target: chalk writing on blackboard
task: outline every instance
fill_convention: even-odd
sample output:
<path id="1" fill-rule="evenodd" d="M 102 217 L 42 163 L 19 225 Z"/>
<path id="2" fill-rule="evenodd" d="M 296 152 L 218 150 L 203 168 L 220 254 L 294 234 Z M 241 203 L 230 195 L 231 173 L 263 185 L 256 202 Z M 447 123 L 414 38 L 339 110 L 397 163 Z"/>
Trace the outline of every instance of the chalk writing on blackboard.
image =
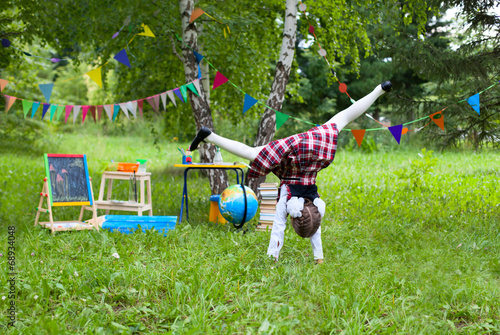
<path id="1" fill-rule="evenodd" d="M 49 154 L 45 154 L 45 167 L 49 190 L 49 195 L 52 206 L 92 205 L 92 200 L 87 163 L 85 155 Z"/>

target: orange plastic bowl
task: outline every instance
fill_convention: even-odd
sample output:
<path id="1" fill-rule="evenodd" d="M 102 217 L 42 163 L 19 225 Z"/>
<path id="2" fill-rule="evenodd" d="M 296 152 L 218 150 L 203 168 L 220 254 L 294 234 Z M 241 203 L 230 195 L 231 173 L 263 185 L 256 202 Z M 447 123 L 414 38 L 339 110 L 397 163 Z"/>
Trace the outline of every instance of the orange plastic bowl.
<path id="1" fill-rule="evenodd" d="M 137 172 L 139 167 L 139 163 L 118 163 L 118 166 L 117 170 L 123 172 Z"/>

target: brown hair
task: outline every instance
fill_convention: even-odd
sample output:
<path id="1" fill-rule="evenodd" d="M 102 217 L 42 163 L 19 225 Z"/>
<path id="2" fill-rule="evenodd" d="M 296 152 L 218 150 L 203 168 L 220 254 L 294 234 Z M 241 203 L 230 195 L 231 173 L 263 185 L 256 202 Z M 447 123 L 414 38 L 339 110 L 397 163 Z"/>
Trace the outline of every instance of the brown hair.
<path id="1" fill-rule="evenodd" d="M 293 218 L 291 219 L 292 225 L 296 233 L 303 238 L 307 238 L 313 236 L 316 232 L 320 226 L 321 220 L 321 216 L 316 206 L 307 198 L 305 198 L 304 206 L 301 217 Z"/>

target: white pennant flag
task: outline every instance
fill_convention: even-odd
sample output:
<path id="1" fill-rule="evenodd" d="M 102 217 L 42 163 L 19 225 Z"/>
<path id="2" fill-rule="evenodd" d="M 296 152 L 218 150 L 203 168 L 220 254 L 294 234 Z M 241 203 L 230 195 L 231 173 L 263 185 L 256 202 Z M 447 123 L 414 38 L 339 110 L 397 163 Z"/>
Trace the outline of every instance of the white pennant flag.
<path id="1" fill-rule="evenodd" d="M 197 79 L 193 81 L 193 83 L 199 94 L 201 94 L 200 84 L 199 83 L 199 79 Z"/>
<path id="2" fill-rule="evenodd" d="M 82 106 L 74 106 L 73 109 L 73 123 L 75 123 L 78 115 L 80 111 L 81 107 Z"/>
<path id="3" fill-rule="evenodd" d="M 177 108 L 174 96 L 174 94 L 171 90 L 166 92 L 168 95 L 170 99 Z"/>
<path id="4" fill-rule="evenodd" d="M 162 93 L 161 92 L 160 96 L 163 103 L 163 105 L 165 110 L 165 112 L 167 107 L 166 100 L 166 92 Z"/>
<path id="5" fill-rule="evenodd" d="M 128 109 L 135 118 L 137 118 L 136 114 L 137 106 L 138 105 L 137 101 L 131 101 L 126 103 Z"/>
<path id="6" fill-rule="evenodd" d="M 112 105 L 104 105 L 104 108 L 108 117 L 110 120 L 111 122 L 112 120 L 112 118 L 113 114 L 112 116 L 113 113 L 111 109 Z"/>
<path id="7" fill-rule="evenodd" d="M 126 103 L 119 103 L 120 108 L 122 109 L 125 114 L 127 118 L 129 118 L 128 111 Z"/>

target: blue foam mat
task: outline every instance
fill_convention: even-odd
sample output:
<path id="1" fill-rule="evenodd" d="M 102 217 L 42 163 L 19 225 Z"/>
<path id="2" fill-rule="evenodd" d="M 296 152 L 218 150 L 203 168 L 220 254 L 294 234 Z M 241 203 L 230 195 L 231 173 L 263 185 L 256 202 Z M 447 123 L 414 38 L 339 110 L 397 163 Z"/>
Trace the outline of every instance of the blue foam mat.
<path id="1" fill-rule="evenodd" d="M 144 231 L 152 229 L 159 233 L 163 233 L 166 236 L 167 231 L 175 228 L 177 219 L 177 216 L 140 216 L 118 215 L 105 215 L 103 225 L 102 223 L 102 228 L 114 232 L 114 231 L 126 234 L 132 233 L 140 227 L 143 233 Z"/>

